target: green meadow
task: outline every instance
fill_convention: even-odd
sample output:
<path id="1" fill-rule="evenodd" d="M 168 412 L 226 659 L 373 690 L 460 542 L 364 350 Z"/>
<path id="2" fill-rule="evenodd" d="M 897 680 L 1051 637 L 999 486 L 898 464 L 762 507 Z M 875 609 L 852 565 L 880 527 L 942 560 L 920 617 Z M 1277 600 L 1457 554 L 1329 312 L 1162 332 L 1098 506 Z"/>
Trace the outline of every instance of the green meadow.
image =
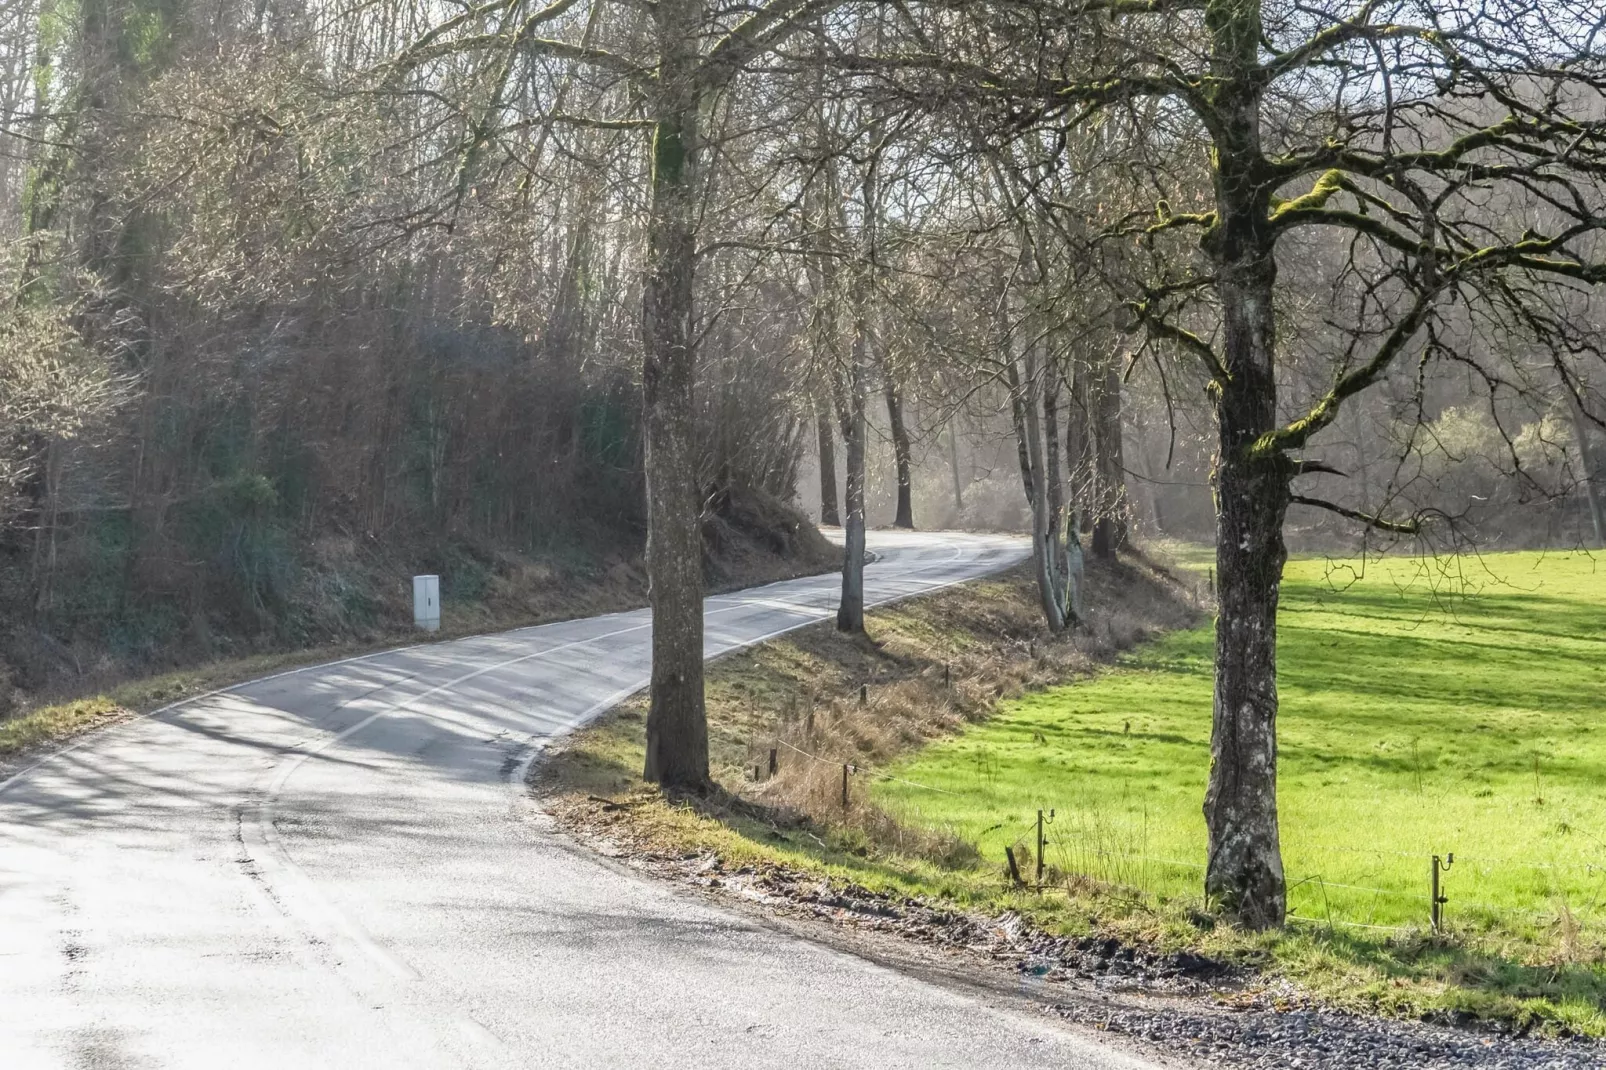
<path id="1" fill-rule="evenodd" d="M 1514 553 L 1438 560 L 1294 561 L 1286 569 L 1279 636 L 1281 831 L 1294 932 L 1307 931 L 1348 961 L 1366 960 L 1384 985 L 1395 967 L 1421 981 L 1421 950 L 1399 952 L 1404 941 L 1443 942 L 1444 985 L 1546 1004 L 1538 1012 L 1599 1032 L 1606 970 L 1606 555 Z M 1145 645 L 1104 676 L 1008 702 L 997 716 L 917 752 L 877 788 L 879 803 L 906 822 L 944 828 L 976 843 L 987 861 L 1003 861 L 1005 846 L 1034 845 L 1036 810 L 1047 810 L 1049 883 L 1177 908 L 1199 899 L 1206 843 L 1201 808 L 1208 764 L 1213 631 L 1206 626 Z M 1444 878 L 1446 933 L 1426 939 L 1431 856 L 1455 856 Z"/>

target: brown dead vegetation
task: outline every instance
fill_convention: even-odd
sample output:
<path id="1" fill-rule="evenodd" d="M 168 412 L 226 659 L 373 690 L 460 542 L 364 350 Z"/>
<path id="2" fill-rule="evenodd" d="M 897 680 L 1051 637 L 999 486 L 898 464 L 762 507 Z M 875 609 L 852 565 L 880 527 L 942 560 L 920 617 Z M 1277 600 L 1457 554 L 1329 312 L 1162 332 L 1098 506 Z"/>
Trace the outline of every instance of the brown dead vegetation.
<path id="1" fill-rule="evenodd" d="M 871 612 L 866 636 L 843 635 L 827 624 L 807 628 L 720 660 L 707 673 L 711 767 L 718 789 L 706 798 L 683 800 L 698 812 L 721 822 L 770 828 L 777 836 L 810 838 L 828 853 L 889 854 L 955 868 L 975 862 L 972 845 L 944 830 L 906 826 L 870 801 L 865 784 L 900 756 L 988 716 L 1002 700 L 1092 674 L 1134 645 L 1160 632 L 1194 624 L 1202 609 L 1195 589 L 1154 561 L 1136 554 L 1088 568 L 1088 607 L 1091 625 L 1055 638 L 1044 629 L 1032 577 L 1027 567 Z M 537 771 L 538 788 L 563 821 L 576 824 L 605 823 L 612 837 L 670 848 L 685 829 L 656 819 L 656 793 L 639 779 L 645 704 L 640 696 L 569 739 Z M 843 806 L 843 766 L 848 766 L 848 804 Z"/>

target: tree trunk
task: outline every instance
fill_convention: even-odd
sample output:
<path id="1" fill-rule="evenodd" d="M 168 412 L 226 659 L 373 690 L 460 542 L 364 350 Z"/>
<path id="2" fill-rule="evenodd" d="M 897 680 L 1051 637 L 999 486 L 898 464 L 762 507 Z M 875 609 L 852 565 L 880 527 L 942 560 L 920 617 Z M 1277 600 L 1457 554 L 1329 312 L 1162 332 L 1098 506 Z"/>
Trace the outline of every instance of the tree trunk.
<path id="1" fill-rule="evenodd" d="M 844 432 L 847 468 L 844 501 L 844 518 L 845 552 L 841 596 L 837 617 L 837 629 L 842 632 L 861 633 L 864 629 L 864 583 L 863 578 L 866 535 L 865 499 L 865 466 L 866 416 L 869 372 L 868 341 L 868 326 L 862 298 L 855 298 L 855 326 L 847 393 L 847 417 Z"/>
<path id="2" fill-rule="evenodd" d="M 1234 429 L 1246 422 L 1253 399 L 1224 398 L 1217 480 L 1218 517 L 1216 575 L 1218 603 L 1210 776 L 1204 806 L 1208 835 L 1207 894 L 1251 929 L 1282 925 L 1286 907 L 1277 810 L 1277 692 L 1276 637 L 1279 585 L 1286 554 L 1281 533 L 1288 495 L 1285 475 L 1273 465 L 1241 457 L 1251 441 Z"/>
<path id="3" fill-rule="evenodd" d="M 1081 531 L 1089 530 L 1087 525 L 1096 511 L 1096 482 L 1093 471 L 1094 448 L 1090 434 L 1093 405 L 1089 388 L 1090 372 L 1085 364 L 1078 362 L 1073 365 L 1069 395 L 1071 399 L 1066 411 L 1065 454 L 1068 486 L 1067 493 L 1069 504 Z"/>
<path id="4" fill-rule="evenodd" d="M 842 589 L 837 618 L 837 630 L 849 633 L 864 632 L 864 563 L 866 536 L 865 494 L 866 486 L 865 459 L 867 432 L 867 414 L 871 372 L 871 296 L 875 279 L 879 206 L 879 163 L 881 125 L 878 119 L 869 124 L 870 154 L 861 183 L 860 254 L 850 297 L 854 320 L 846 403 L 847 410 L 844 431 L 848 468 L 845 485 L 844 518 L 845 551 Z"/>
<path id="5" fill-rule="evenodd" d="M 1578 444 L 1583 488 L 1593 528 L 1594 544 L 1597 548 L 1606 548 L 1606 514 L 1603 509 L 1598 482 L 1599 477 L 1590 437 L 1590 428 L 1577 398 L 1565 384 L 1563 388 Z"/>
<path id="6" fill-rule="evenodd" d="M 1059 406 L 1062 382 L 1058 362 L 1050 356 L 1043 367 L 1042 434 L 1047 511 L 1047 547 L 1061 627 L 1069 627 L 1080 615 L 1079 589 L 1081 580 L 1079 563 L 1074 561 L 1070 551 L 1075 535 L 1066 515 L 1065 488 L 1059 437 Z"/>
<path id="7" fill-rule="evenodd" d="M 1286 557 L 1281 531 L 1287 500 L 1286 478 L 1272 465 L 1229 458 L 1229 441 L 1240 451 L 1246 443 L 1223 427 L 1217 478 L 1218 516 L 1216 574 L 1218 605 L 1210 776 L 1204 805 L 1208 834 L 1207 894 L 1251 929 L 1273 927 L 1283 923 L 1286 904 L 1277 812 L 1277 709 L 1276 631 L 1280 577 Z"/>
<path id="8" fill-rule="evenodd" d="M 1059 406 L 1061 391 L 1061 380 L 1056 362 L 1051 359 L 1045 363 L 1043 374 L 1044 383 L 1042 400 L 1045 473 L 1046 490 L 1051 526 L 1058 528 L 1061 523 L 1065 505 L 1065 491 L 1059 439 Z"/>
<path id="9" fill-rule="evenodd" d="M 1222 104 L 1235 123 L 1221 136 L 1216 169 L 1216 200 L 1220 221 L 1206 244 L 1218 271 L 1216 287 L 1223 311 L 1223 376 L 1217 378 L 1219 440 L 1216 467 L 1218 605 L 1210 776 L 1204 806 L 1209 841 L 1205 892 L 1244 925 L 1256 929 L 1280 926 L 1285 919 L 1286 895 L 1277 817 L 1277 689 L 1276 636 L 1279 587 L 1286 554 L 1282 532 L 1289 496 L 1290 465 L 1282 454 L 1257 451 L 1256 442 L 1276 428 L 1275 298 L 1276 266 L 1269 215 L 1270 190 L 1261 171 L 1258 89 L 1238 87 L 1239 99 Z M 1246 27 L 1233 18 L 1216 31 L 1218 49 L 1227 49 L 1229 62 L 1252 67 L 1259 47 L 1258 16 Z"/>
<path id="10" fill-rule="evenodd" d="M 693 421 L 695 362 L 692 333 L 698 104 L 696 37 L 698 6 L 695 0 L 661 0 L 655 11 L 662 55 L 656 93 L 643 306 L 644 365 L 643 374 L 644 428 L 648 526 L 647 566 L 652 614 L 652 665 L 644 779 L 668 787 L 702 790 L 710 783 L 703 678 L 703 574 Z"/>
<path id="11" fill-rule="evenodd" d="M 1120 377 L 1115 354 L 1107 357 L 1093 390 L 1096 404 L 1098 510 L 1094 527 L 1092 547 L 1095 557 L 1110 558 L 1127 543 L 1130 505 L 1125 479 Z"/>
<path id="12" fill-rule="evenodd" d="M 816 403 L 816 418 L 820 477 L 821 523 L 828 526 L 838 526 L 842 523 L 837 494 L 837 476 L 835 459 L 834 436 L 829 415 L 825 407 Z"/>
<path id="13" fill-rule="evenodd" d="M 888 411 L 891 436 L 894 448 L 897 488 L 897 504 L 894 526 L 903 529 L 913 529 L 911 489 L 911 442 L 905 425 L 902 398 L 890 371 L 883 359 L 883 382 L 885 399 Z"/>
<path id="14" fill-rule="evenodd" d="M 838 502 L 836 459 L 832 416 L 844 429 L 848 421 L 839 357 L 839 337 L 837 314 L 836 258 L 827 252 L 816 252 L 806 259 L 814 306 L 810 328 L 811 352 L 820 472 L 821 523 L 825 525 L 841 526 L 842 514 Z M 840 208 L 828 202 L 834 197 L 839 200 L 835 167 L 827 167 L 827 189 L 820 191 L 811 183 L 804 199 L 807 215 L 820 234 L 829 233 Z M 820 151 L 824 154 L 827 142 L 822 115 L 820 119 Z"/>
<path id="15" fill-rule="evenodd" d="M 1037 369 L 1029 348 L 1023 377 L 1015 359 L 1010 359 L 1007 364 L 1011 397 L 1012 420 L 1017 440 L 1017 452 L 1024 490 L 1031 512 L 1031 532 L 1034 572 L 1039 592 L 1040 603 L 1049 631 L 1058 634 L 1065 626 L 1063 590 L 1052 543 L 1049 496 L 1045 474 L 1040 422 L 1038 416 Z"/>
<path id="16" fill-rule="evenodd" d="M 961 471 L 958 432 L 958 419 L 957 414 L 949 425 L 949 456 L 956 516 L 956 524 L 962 521 L 964 506 L 964 482 Z"/>

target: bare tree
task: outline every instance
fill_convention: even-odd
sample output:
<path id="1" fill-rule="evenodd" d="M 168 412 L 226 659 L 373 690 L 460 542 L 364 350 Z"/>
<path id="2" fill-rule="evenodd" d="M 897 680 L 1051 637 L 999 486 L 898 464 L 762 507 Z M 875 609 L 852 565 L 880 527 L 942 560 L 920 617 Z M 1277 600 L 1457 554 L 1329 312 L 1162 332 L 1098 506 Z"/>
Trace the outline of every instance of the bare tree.
<path id="1" fill-rule="evenodd" d="M 695 476 L 693 424 L 696 348 L 693 325 L 699 201 L 706 180 L 703 123 L 716 98 L 727 90 L 752 58 L 770 49 L 838 0 L 777 0 L 732 16 L 709 11 L 700 0 L 661 0 L 649 7 L 650 30 L 633 37 L 641 55 L 633 58 L 591 42 L 590 21 L 565 20 L 574 0 L 560 0 L 517 19 L 491 17 L 519 11 L 519 4 L 497 3 L 470 9 L 431 28 L 406 49 L 394 67 L 412 68 L 438 57 L 485 54 L 500 58 L 528 51 L 630 80 L 640 98 L 640 115 L 548 116 L 585 125 L 644 128 L 651 135 L 641 325 L 648 539 L 647 560 L 653 616 L 653 667 L 644 777 L 667 787 L 701 790 L 708 784 L 708 754 L 704 700 L 700 498 Z M 561 40 L 537 35 L 567 24 L 581 33 L 578 39 Z"/>
<path id="2" fill-rule="evenodd" d="M 1543 338 L 1559 360 L 1579 350 L 1571 326 L 1553 314 L 1555 290 L 1600 283 L 1606 272 L 1597 259 L 1606 157 L 1606 128 L 1598 117 L 1606 63 L 1593 42 L 1601 27 L 1600 12 L 1584 0 L 1322 0 L 1295 4 L 1255 0 L 1086 0 L 1068 5 L 1000 3 L 968 20 L 950 10 L 921 23 L 899 50 L 851 59 L 857 68 L 903 77 L 933 99 L 961 95 L 1017 129 L 1079 127 L 1155 100 L 1164 149 L 1208 176 L 1207 189 L 1189 183 L 1190 169 L 1156 157 L 1148 173 L 1158 207 L 1107 234 L 1156 251 L 1153 274 L 1133 280 L 1126 306 L 1151 345 L 1185 352 L 1207 375 L 1219 431 L 1216 460 L 1218 618 L 1211 774 L 1205 804 L 1210 847 L 1205 891 L 1246 926 L 1281 925 L 1286 901 L 1276 806 L 1276 625 L 1287 510 L 1295 504 L 1337 511 L 1360 523 L 1398 531 L 1416 531 L 1418 518 L 1391 519 L 1294 489 L 1294 481 L 1334 470 L 1302 454 L 1350 402 L 1407 359 L 1465 359 L 1443 327 L 1450 310 L 1468 302 L 1507 310 L 1499 329 Z M 1325 387 L 1309 398 L 1287 398 L 1279 392 L 1278 276 L 1282 250 L 1313 227 L 1348 243 L 1343 338 Z M 1542 201 L 1556 223 L 1541 228 L 1489 207 L 1504 197 Z"/>
<path id="3" fill-rule="evenodd" d="M 847 467 L 844 500 L 845 553 L 841 596 L 836 621 L 839 632 L 862 633 L 864 629 L 864 570 L 866 546 L 866 458 L 869 394 L 873 372 L 873 288 L 876 280 L 878 224 L 881 210 L 879 172 L 882 146 L 880 123 L 873 121 L 868 129 L 869 151 L 859 184 L 860 210 L 858 254 L 853 261 L 850 304 L 852 325 L 849 363 L 845 378 L 843 414 Z"/>

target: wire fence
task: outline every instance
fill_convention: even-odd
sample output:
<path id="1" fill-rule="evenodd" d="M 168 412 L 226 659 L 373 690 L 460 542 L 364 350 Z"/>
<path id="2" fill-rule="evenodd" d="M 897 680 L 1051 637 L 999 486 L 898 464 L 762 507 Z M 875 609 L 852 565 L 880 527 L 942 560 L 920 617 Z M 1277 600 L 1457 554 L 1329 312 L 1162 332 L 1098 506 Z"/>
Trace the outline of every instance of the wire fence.
<path id="1" fill-rule="evenodd" d="M 1464 855 L 1447 843 L 1443 852 L 1419 852 L 1325 843 L 1315 850 L 1324 855 L 1375 858 L 1380 876 L 1421 882 L 1413 886 L 1357 883 L 1354 879 L 1329 879 L 1323 872 L 1288 874 L 1289 921 L 1301 925 L 1402 935 L 1460 923 L 1473 914 L 1480 922 L 1519 920 L 1541 926 L 1606 926 L 1606 860 L 1544 861 L 1480 854 Z M 1006 873 L 1044 892 L 1073 892 L 1078 884 L 1090 881 L 1152 898 L 1200 886 L 1206 863 L 1147 852 L 1141 845 L 1148 842 L 1147 828 L 1134 829 L 1077 808 L 1047 807 L 1020 820 L 993 825 L 974 839 L 986 858 L 986 844 L 1008 846 L 1015 866 L 1033 876 L 1029 881 L 1012 866 Z M 852 778 L 867 778 L 952 798 L 967 798 L 965 793 L 900 777 L 869 765 L 813 753 L 784 738 L 776 738 L 776 747 L 813 763 L 842 769 L 843 806 L 848 805 Z M 1542 898 L 1550 900 L 1550 909 L 1536 909 L 1478 898 L 1481 887 L 1513 870 L 1548 876 Z M 1419 864 L 1409 875 L 1398 865 L 1403 859 Z M 1185 883 L 1174 877 L 1179 869 L 1190 874 Z M 1334 860 L 1334 869 L 1353 869 Z"/>
<path id="2" fill-rule="evenodd" d="M 1382 863 L 1375 872 L 1386 880 L 1373 884 L 1331 878 L 1320 872 L 1289 872 L 1287 882 L 1291 921 L 1300 924 L 1393 933 L 1406 933 L 1461 924 L 1518 921 L 1543 927 L 1606 927 L 1606 861 L 1547 862 L 1482 855 L 1465 856 L 1454 850 L 1413 852 L 1330 844 L 1320 850 L 1347 857 L 1372 856 Z M 1072 812 L 1085 820 L 1067 822 L 1067 810 L 1045 807 L 1042 818 L 1030 820 L 1015 840 L 1034 848 L 1034 869 L 1045 874 L 1043 891 L 1070 890 L 1080 881 L 1090 880 L 1150 896 L 1176 892 L 1180 885 L 1197 889 L 1206 866 L 1203 862 L 1151 853 L 1136 844 L 1147 842 L 1144 833 Z M 1549 903 L 1548 909 L 1491 900 L 1487 894 L 1514 871 L 1546 874 L 1549 878 L 1535 901 Z M 1408 870 L 1399 866 L 1402 859 L 1418 864 Z M 1420 880 L 1415 887 L 1395 882 Z M 1176 871 L 1189 873 L 1184 883 Z M 1045 822 L 1040 835 L 1035 821 Z"/>
<path id="3" fill-rule="evenodd" d="M 783 739 L 778 739 L 776 743 L 795 753 L 818 763 L 835 766 L 841 766 L 852 775 L 868 776 L 886 782 L 892 782 L 919 789 L 954 797 L 964 797 L 961 793 L 900 778 L 872 768 L 861 763 L 841 761 L 820 756 L 802 749 Z"/>

